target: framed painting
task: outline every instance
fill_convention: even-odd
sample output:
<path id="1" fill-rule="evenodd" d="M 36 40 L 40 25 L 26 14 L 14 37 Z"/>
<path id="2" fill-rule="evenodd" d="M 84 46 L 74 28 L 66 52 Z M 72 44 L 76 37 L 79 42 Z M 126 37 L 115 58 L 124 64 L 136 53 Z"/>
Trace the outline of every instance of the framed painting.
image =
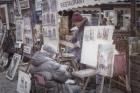
<path id="1" fill-rule="evenodd" d="M 0 6 L 0 20 L 3 24 L 4 25 L 8 26 L 7 27 L 8 30 L 9 28 L 9 21 L 8 12 L 7 5 L 5 4 L 1 5 Z"/>
<path id="2" fill-rule="evenodd" d="M 13 57 L 11 63 L 6 73 L 6 78 L 10 79 L 8 80 L 13 80 L 13 79 L 15 75 L 19 64 L 21 59 L 21 55 L 20 55 L 16 53 L 13 55 Z"/>

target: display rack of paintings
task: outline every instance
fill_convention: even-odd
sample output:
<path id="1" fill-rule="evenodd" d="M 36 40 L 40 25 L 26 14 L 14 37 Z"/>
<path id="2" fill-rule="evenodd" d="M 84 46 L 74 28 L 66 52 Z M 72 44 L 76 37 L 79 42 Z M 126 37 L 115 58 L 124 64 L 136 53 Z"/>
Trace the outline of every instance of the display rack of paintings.
<path id="1" fill-rule="evenodd" d="M 1 51 L 0 60 L 0 68 L 2 68 L 6 67 L 6 66 L 8 63 L 8 53 L 4 53 L 6 52 L 2 53 Z"/>
<path id="2" fill-rule="evenodd" d="M 43 40 L 45 45 L 46 43 L 54 46 L 57 51 L 59 50 L 59 35 L 58 26 L 57 7 L 56 0 L 42 0 L 42 22 L 43 28 L 42 26 Z"/>

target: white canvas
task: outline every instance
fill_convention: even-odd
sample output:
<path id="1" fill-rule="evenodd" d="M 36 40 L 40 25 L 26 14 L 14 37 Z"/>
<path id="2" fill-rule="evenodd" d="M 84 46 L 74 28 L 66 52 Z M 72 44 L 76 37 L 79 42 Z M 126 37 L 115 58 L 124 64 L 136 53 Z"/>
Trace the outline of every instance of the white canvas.
<path id="1" fill-rule="evenodd" d="M 112 38 L 114 30 L 113 26 L 87 26 L 86 28 L 85 26 L 83 41 L 82 47 L 81 58 L 81 63 L 85 64 L 92 67 L 97 68 L 97 63 L 98 49 L 98 45 L 100 44 L 104 44 L 102 43 L 107 42 L 111 43 L 113 42 Z M 104 38 L 104 29 L 106 33 L 107 30 L 107 35 L 105 35 L 106 37 Z M 100 33 L 100 37 L 99 35 Z"/>

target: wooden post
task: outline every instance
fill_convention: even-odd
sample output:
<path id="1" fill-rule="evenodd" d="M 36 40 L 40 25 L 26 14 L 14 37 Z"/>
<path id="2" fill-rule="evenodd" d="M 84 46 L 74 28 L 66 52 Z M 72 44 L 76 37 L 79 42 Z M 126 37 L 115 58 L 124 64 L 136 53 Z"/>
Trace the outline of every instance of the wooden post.
<path id="1" fill-rule="evenodd" d="M 131 0 L 131 27 L 130 36 L 135 36 L 137 34 L 135 34 L 136 20 L 136 0 Z"/>

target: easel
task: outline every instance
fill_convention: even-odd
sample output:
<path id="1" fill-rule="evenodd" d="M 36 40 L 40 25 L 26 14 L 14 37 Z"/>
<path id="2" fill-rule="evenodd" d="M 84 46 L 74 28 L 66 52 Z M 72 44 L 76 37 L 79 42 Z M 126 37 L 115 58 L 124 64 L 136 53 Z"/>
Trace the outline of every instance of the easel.
<path id="1" fill-rule="evenodd" d="M 111 90 L 111 85 L 113 81 L 115 83 L 121 86 L 126 88 L 127 93 L 131 93 L 131 87 L 130 88 L 129 77 L 128 76 L 129 71 L 125 73 L 124 75 L 123 72 L 119 72 L 120 74 L 118 74 L 116 76 L 119 77 L 119 78 L 122 82 L 119 82 L 120 81 L 114 80 L 113 78 L 110 77 L 106 79 L 109 79 L 109 88 L 108 88 L 108 93 L 112 93 L 110 91 Z M 104 91 L 102 90 L 103 89 L 104 83 L 103 83 L 105 78 L 103 75 L 102 82 L 101 82 L 101 91 L 99 93 L 102 93 Z M 124 57 L 122 55 L 120 57 Z M 129 62 L 128 64 L 130 64 Z M 120 67 L 121 65 L 119 65 Z M 122 76 L 124 76 L 123 78 Z M 124 82 L 122 83 L 122 82 Z M 122 62 L 122 61 L 121 61 Z M 124 67 L 125 68 L 125 67 Z M 129 67 L 128 67 L 129 68 Z M 117 69 L 116 70 L 117 70 Z"/>

